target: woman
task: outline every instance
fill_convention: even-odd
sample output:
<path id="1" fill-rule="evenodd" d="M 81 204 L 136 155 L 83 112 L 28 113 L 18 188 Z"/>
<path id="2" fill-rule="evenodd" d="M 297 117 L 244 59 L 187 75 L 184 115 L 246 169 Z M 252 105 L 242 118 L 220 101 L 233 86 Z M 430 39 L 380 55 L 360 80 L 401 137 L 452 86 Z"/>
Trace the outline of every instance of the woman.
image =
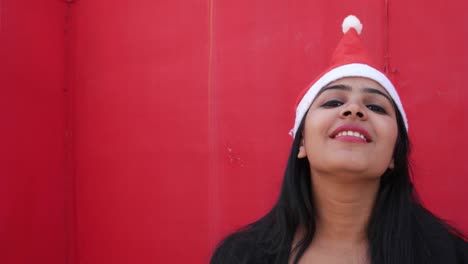
<path id="1" fill-rule="evenodd" d="M 421 205 L 411 182 L 408 158 L 410 147 L 407 130 L 408 126 L 404 110 L 398 95 L 391 81 L 382 73 L 372 66 L 359 38 L 362 26 L 356 17 L 348 16 L 343 23 L 343 36 L 333 56 L 331 66 L 305 91 L 297 108 L 295 125 L 292 131 L 294 139 L 279 199 L 270 212 L 262 218 L 226 238 L 218 247 L 212 257 L 211 263 L 410 263 L 468 263 L 468 246 L 462 234 L 430 213 Z"/>

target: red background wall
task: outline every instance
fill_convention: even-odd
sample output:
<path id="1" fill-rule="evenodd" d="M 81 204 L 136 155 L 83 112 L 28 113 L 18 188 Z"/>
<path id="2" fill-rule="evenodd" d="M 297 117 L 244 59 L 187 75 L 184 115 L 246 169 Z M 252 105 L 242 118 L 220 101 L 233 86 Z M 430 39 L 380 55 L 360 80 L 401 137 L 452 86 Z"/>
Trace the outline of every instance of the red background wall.
<path id="1" fill-rule="evenodd" d="M 0 0 L 2 4 L 2 39 L 1 86 L 6 92 L 4 113 L 14 110 L 5 123 L 12 130 L 2 130 L 0 136 L 4 143 L 16 152 L 2 150 L 0 160 L 4 161 L 13 156 L 22 162 L 8 163 L 2 181 L 2 207 L 15 211 L 1 218 L 0 228 L 12 250 L 7 260 L 15 258 L 32 261 L 40 253 L 57 257 L 42 263 L 59 263 L 68 255 L 73 263 L 206 263 L 215 244 L 226 234 L 264 214 L 276 199 L 291 141 L 287 133 L 292 125 L 296 96 L 322 69 L 339 38 L 341 21 L 349 13 L 356 14 L 364 24 L 363 38 L 371 53 L 383 67 L 386 55 L 408 113 L 414 149 L 413 157 L 416 184 L 427 206 L 439 215 L 468 232 L 467 196 L 462 195 L 466 185 L 468 146 L 466 117 L 468 92 L 462 78 L 468 70 L 468 19 L 462 13 L 468 6 L 463 0 L 453 0 L 449 6 L 433 1 L 383 1 L 362 0 L 351 3 L 340 1 L 216 1 L 167 1 L 79 0 L 71 5 L 70 14 L 64 11 L 63 3 L 54 2 L 39 8 L 25 1 Z M 59 23 L 50 22 L 54 17 L 61 22 L 65 14 L 70 16 L 70 36 L 66 39 Z M 71 145 L 62 144 L 68 121 L 71 125 L 72 137 Z M 66 164 L 65 148 L 72 153 L 73 164 Z M 60 91 L 64 86 L 71 91 L 71 101 Z M 69 179 L 74 179 L 74 190 L 67 189 Z M 44 248 L 43 241 L 56 239 Z M 33 94 L 23 92 L 39 86 Z M 17 38 L 17 31 L 30 37 Z"/>
<path id="2" fill-rule="evenodd" d="M 68 233 L 69 227 L 67 223 L 68 210 L 65 204 L 69 202 L 70 188 L 69 174 L 65 174 L 66 165 L 65 140 L 66 123 L 65 119 L 64 68 L 64 21 L 65 7 L 62 1 L 14 0 L 0 0 L 0 262 L 5 264 L 62 263 L 66 261 L 69 244 Z"/>

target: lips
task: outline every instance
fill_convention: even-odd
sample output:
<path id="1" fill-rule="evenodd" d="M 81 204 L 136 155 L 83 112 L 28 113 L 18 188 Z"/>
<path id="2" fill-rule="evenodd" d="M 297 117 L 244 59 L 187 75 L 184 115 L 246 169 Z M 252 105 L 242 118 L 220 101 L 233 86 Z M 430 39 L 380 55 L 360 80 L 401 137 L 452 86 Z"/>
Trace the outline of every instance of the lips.
<path id="1" fill-rule="evenodd" d="M 348 141 L 364 142 L 367 143 L 372 142 L 372 139 L 368 132 L 363 128 L 358 126 L 352 125 L 343 125 L 334 130 L 330 136 L 330 138 L 343 140 Z"/>

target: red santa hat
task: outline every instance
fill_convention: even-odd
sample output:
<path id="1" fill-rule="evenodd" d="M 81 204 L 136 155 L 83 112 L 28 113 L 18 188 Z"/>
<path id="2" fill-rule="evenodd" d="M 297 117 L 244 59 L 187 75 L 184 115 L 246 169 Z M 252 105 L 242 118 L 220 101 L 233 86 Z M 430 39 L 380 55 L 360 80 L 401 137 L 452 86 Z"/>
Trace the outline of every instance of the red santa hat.
<path id="1" fill-rule="evenodd" d="M 328 84 L 336 80 L 346 77 L 364 77 L 376 81 L 388 92 L 402 116 L 405 124 L 406 129 L 408 129 L 407 119 L 400 99 L 394 86 L 388 77 L 383 73 L 374 67 L 359 37 L 363 27 L 358 18 L 352 15 L 350 15 L 343 20 L 342 29 L 344 34 L 333 54 L 330 65 L 301 95 L 299 103 L 296 109 L 296 116 L 294 126 L 290 133 L 294 137 L 306 113 L 320 90 Z"/>

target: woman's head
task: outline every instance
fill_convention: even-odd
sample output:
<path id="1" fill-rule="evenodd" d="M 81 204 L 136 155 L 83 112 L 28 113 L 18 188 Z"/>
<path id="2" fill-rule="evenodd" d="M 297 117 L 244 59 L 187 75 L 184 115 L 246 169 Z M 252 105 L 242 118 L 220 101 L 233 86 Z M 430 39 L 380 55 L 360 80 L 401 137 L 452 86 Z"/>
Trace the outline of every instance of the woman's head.
<path id="1" fill-rule="evenodd" d="M 405 112 L 398 94 L 389 77 L 378 69 L 371 59 L 361 41 L 360 36 L 362 26 L 357 18 L 351 15 L 346 18 L 343 22 L 343 35 L 332 56 L 329 66 L 304 90 L 300 96 L 296 111 L 296 116 L 293 128 L 290 133 L 293 137 L 297 134 L 298 128 L 306 113 L 316 98 L 323 90 L 322 88 L 332 83 L 347 77 L 360 77 L 375 81 L 382 88 L 386 91 L 386 95 L 390 97 L 394 103 L 395 108 L 399 110 L 404 122 L 404 126 L 408 128 Z"/>
<path id="2" fill-rule="evenodd" d="M 398 134 L 397 123 L 397 112 L 392 99 L 386 90 L 378 83 L 368 78 L 356 77 L 345 77 L 329 84 L 320 90 L 304 118 L 299 151 L 298 158 L 307 158 L 310 165 L 311 172 L 340 175 L 342 180 L 351 181 L 380 177 L 386 170 L 393 168 L 393 154 Z"/>
<path id="3" fill-rule="evenodd" d="M 402 117 L 403 127 L 408 128 L 405 113 L 397 91 L 388 77 L 374 66 L 363 45 L 359 36 L 362 30 L 362 25 L 356 17 L 348 16 L 343 22 L 343 35 L 335 50 L 329 66 L 303 93 L 297 106 L 295 122 L 291 134 L 295 137 L 302 137 L 298 158 L 307 158 L 310 164 L 311 172 L 341 175 L 343 180 L 356 180 L 357 174 L 362 179 L 377 178 L 389 169 L 394 168 L 393 153 L 397 138 L 397 112 Z M 301 123 L 303 128 L 298 129 Z"/>

